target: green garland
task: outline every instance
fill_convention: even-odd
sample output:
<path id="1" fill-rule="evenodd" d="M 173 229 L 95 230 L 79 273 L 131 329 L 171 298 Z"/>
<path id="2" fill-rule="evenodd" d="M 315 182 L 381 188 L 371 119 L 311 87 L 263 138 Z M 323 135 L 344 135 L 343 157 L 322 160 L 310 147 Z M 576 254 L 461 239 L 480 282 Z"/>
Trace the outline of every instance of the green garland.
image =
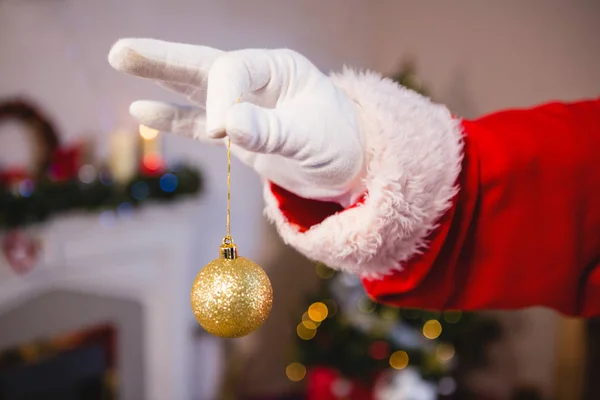
<path id="1" fill-rule="evenodd" d="M 71 210 L 94 211 L 110 208 L 126 210 L 150 201 L 170 201 L 185 195 L 195 194 L 201 190 L 202 179 L 200 173 L 187 165 L 160 172 L 149 174 L 138 171 L 137 175 L 125 184 L 117 184 L 113 181 L 111 171 L 101 168 L 97 171 L 92 165 L 78 165 L 71 160 L 72 155 L 56 153 L 60 149 L 59 137 L 50 119 L 31 102 L 20 98 L 0 99 L 0 123 L 7 121 L 15 121 L 22 124 L 32 133 L 36 144 L 40 149 L 40 157 L 32 167 L 33 171 L 22 176 L 10 178 L 10 174 L 0 181 L 0 229 L 12 229 L 42 222 L 57 214 Z M 83 175 L 83 180 L 76 175 Z M 55 168 L 59 171 L 57 178 Z"/>
<path id="2" fill-rule="evenodd" d="M 71 180 L 64 182 L 57 182 L 45 177 L 38 181 L 24 181 L 17 188 L 6 186 L 0 188 L 0 228 L 12 229 L 44 221 L 50 217 L 70 210 L 95 211 L 123 206 L 127 208 L 141 205 L 151 201 L 171 201 L 185 195 L 191 195 L 197 193 L 201 190 L 202 180 L 199 172 L 189 167 L 185 166 L 180 168 L 169 170 L 155 176 L 150 176 L 139 174 L 126 184 L 120 185 L 116 184 L 112 181 L 109 173 L 105 171 L 100 171 L 99 178 L 87 183 L 77 180 Z"/>

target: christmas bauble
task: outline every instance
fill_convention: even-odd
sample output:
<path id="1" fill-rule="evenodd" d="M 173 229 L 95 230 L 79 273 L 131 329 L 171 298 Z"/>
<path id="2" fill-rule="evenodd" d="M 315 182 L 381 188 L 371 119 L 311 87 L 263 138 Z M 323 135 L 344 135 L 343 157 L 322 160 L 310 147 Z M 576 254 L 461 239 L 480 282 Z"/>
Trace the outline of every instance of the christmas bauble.
<path id="1" fill-rule="evenodd" d="M 233 242 L 225 240 L 221 248 L 221 256 L 208 264 L 199 272 L 194 281 L 191 292 L 191 305 L 196 319 L 205 330 L 214 335 L 227 338 L 237 338 L 247 335 L 255 330 L 265 322 L 271 311 L 273 296 L 272 286 L 267 275 L 261 267 L 249 259 L 237 256 L 237 249 Z"/>

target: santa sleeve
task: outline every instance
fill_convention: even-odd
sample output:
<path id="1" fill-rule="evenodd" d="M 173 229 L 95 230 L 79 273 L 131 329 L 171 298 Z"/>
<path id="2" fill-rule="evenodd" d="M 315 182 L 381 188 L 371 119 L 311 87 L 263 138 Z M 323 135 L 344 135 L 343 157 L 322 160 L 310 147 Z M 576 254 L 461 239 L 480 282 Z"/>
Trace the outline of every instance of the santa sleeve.
<path id="1" fill-rule="evenodd" d="M 600 101 L 565 104 L 555 103 L 527 110 L 504 111 L 473 121 L 457 121 L 445 108 L 374 74 L 362 74 L 347 71 L 332 78 L 356 103 L 367 139 L 368 165 L 365 197 L 347 210 L 336 204 L 303 199 L 273 184 L 265 185 L 266 214 L 276 225 L 284 241 L 311 259 L 322 262 L 334 268 L 362 276 L 366 292 L 377 301 L 399 306 L 441 310 L 513 309 L 534 306 L 547 306 L 567 314 L 582 315 L 600 315 L 600 165 L 595 154 L 600 147 Z"/>

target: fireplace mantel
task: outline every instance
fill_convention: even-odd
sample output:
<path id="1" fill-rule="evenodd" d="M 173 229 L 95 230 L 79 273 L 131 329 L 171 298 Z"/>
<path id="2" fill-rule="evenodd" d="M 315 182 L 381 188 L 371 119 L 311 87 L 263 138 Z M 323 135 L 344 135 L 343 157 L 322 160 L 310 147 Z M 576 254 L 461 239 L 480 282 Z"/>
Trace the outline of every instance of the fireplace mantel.
<path id="1" fill-rule="evenodd" d="M 140 303 L 143 317 L 141 338 L 144 363 L 143 390 L 145 398 L 158 400 L 199 398 L 194 389 L 204 374 L 195 364 L 194 349 L 197 339 L 197 327 L 189 306 L 189 290 L 198 265 L 205 261 L 207 249 L 202 248 L 198 241 L 197 223 L 200 213 L 200 203 L 196 200 L 187 200 L 176 204 L 148 206 L 124 217 L 118 217 L 116 213 L 105 213 L 81 215 L 71 215 L 53 220 L 43 225 L 26 229 L 27 233 L 40 240 L 42 250 L 39 262 L 34 269 L 25 274 L 17 274 L 6 264 L 6 260 L 0 261 L 0 315 L 15 309 L 25 302 L 49 292 L 64 291 L 130 300 Z M 14 343 L 2 343 L 2 345 L 18 345 L 18 341 L 34 339 L 26 336 L 32 332 L 14 332 Z M 126 388 L 127 382 L 120 382 L 125 393 L 136 393 L 135 388 Z M 119 358 L 128 356 L 119 349 Z M 211 369 L 212 365 L 204 365 L 204 369 Z"/>

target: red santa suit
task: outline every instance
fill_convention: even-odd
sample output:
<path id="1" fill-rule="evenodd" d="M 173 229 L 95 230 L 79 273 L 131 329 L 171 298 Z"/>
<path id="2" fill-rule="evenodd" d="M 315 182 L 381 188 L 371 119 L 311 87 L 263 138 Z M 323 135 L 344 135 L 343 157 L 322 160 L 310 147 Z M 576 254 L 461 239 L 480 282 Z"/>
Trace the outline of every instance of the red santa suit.
<path id="1" fill-rule="evenodd" d="M 338 204 L 305 199 L 273 184 L 265 185 L 266 215 L 275 222 L 285 241 L 312 259 L 324 262 L 333 267 L 362 275 L 365 289 L 376 301 L 398 306 L 442 310 L 516 309 L 543 305 L 565 314 L 590 317 L 600 315 L 600 133 L 600 100 L 547 104 L 524 110 L 507 110 L 470 121 L 455 119 L 443 108 L 374 75 L 362 75 L 348 72 L 332 78 L 357 104 L 363 116 L 369 154 L 365 196 L 353 206 L 343 209 Z"/>

